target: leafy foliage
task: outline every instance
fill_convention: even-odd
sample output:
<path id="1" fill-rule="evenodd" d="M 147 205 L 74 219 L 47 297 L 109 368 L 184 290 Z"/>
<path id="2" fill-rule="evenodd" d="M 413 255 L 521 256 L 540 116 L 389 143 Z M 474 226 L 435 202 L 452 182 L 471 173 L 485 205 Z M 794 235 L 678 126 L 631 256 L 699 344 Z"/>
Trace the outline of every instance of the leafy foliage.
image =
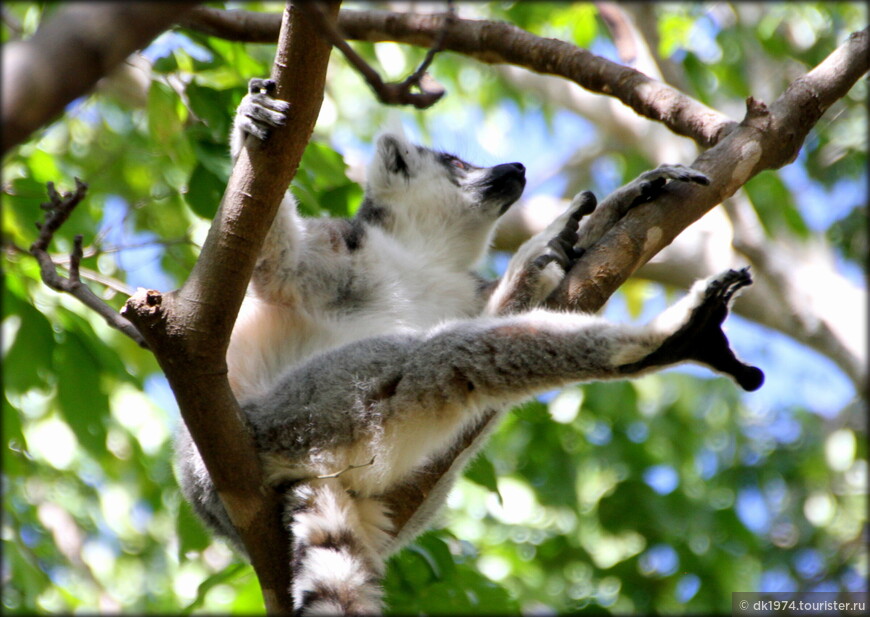
<path id="1" fill-rule="evenodd" d="M 71 299 L 44 288 L 35 262 L 27 254 L 48 180 L 67 191 L 76 175 L 90 184 L 88 198 L 54 239 L 58 258 L 69 253 L 74 235 L 84 233 L 90 285 L 117 309 L 129 287 L 176 288 L 189 272 L 229 175 L 226 133 L 248 77 L 268 74 L 272 46 L 244 45 L 188 32 L 163 35 L 144 53 L 154 64 L 144 74 L 129 66 L 5 159 L 3 170 L 3 609 L 10 612 L 263 612 L 254 573 L 220 542 L 212 542 L 180 497 L 171 470 L 171 433 L 178 416 L 154 358 Z M 854 420 L 864 406 L 828 408 L 819 402 L 743 400 L 726 380 L 673 372 L 628 383 L 595 384 L 552 394 L 512 412 L 449 499 L 445 530 L 429 532 L 391 559 L 384 589 L 393 614 L 560 612 L 727 612 L 732 591 L 866 589 L 867 555 L 856 549 L 866 522 L 866 430 Z M 743 97 L 776 95 L 795 74 L 820 61 L 847 32 L 864 26 L 867 10 L 850 3 L 719 4 L 712 12 L 706 5 L 656 5 L 660 53 L 684 71 L 687 93 L 716 107 L 732 109 Z M 324 112 L 293 185 L 306 216 L 353 214 L 361 195 L 360 187 L 346 178 L 347 165 L 386 118 L 356 75 L 337 59 L 329 80 Z M 826 236 L 846 261 L 862 267 L 866 249 L 866 194 L 813 221 L 791 177 L 765 173 L 746 186 L 771 242 Z M 451 54 L 440 54 L 431 71 L 449 93 L 435 110 L 410 116 L 429 125 L 469 126 L 469 108 L 512 125 L 535 115 L 541 103 L 553 129 L 558 110 L 542 96 L 516 90 L 494 70 Z M 843 195 L 866 178 L 866 85 L 860 85 L 823 120 L 796 164 L 817 196 Z M 460 14 L 509 20 L 531 31 L 606 50 L 609 35 L 591 5 L 518 3 L 460 5 Z M 391 77 L 405 75 L 422 57 L 423 51 L 390 44 L 358 46 Z M 3 8 L 26 37 L 52 5 L 21 2 Z M 623 180 L 646 168 L 643 156 L 629 148 L 609 155 Z M 654 297 L 643 283 L 632 283 L 625 301 L 637 315 Z M 787 375 L 791 365 L 765 367 Z"/>

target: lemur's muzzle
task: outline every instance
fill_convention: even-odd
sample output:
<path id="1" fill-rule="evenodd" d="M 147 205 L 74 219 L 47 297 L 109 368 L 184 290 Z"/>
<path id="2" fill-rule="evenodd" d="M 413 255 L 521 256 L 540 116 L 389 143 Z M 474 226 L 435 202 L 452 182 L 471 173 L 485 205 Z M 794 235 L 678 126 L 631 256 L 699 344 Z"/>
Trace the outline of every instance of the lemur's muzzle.
<path id="1" fill-rule="evenodd" d="M 489 173 L 482 184 L 482 200 L 489 202 L 496 202 L 499 208 L 499 215 L 503 214 L 522 194 L 526 182 L 524 165 L 517 162 L 501 164 L 491 168 Z"/>

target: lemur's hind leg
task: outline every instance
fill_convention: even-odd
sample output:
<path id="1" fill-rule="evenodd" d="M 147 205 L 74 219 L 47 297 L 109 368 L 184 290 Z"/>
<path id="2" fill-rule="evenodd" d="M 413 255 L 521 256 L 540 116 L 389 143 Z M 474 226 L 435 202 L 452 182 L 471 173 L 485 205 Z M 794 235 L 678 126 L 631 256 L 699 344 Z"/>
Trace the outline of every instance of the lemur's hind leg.
<path id="1" fill-rule="evenodd" d="M 652 201 L 661 195 L 668 181 L 692 182 L 704 185 L 709 185 L 709 178 L 702 173 L 692 168 L 681 165 L 662 165 L 658 168 L 642 173 L 634 182 L 638 193 L 630 203 L 628 209 L 633 208 L 640 204 Z"/>
<path id="2" fill-rule="evenodd" d="M 581 220 L 595 209 L 597 199 L 590 191 L 577 194 L 563 214 L 556 219 L 543 231 L 523 244 L 512 259 L 507 271 L 488 302 L 486 313 L 492 315 L 506 315 L 522 312 L 540 305 L 558 285 L 564 276 L 582 255 L 584 251 L 575 249 L 578 238 L 578 228 Z"/>
<path id="3" fill-rule="evenodd" d="M 709 185 L 708 177 L 696 170 L 682 165 L 663 165 L 655 169 L 645 172 L 633 181 L 610 195 L 596 210 L 596 198 L 590 191 L 578 192 L 565 212 L 545 229 L 520 247 L 486 305 L 485 315 L 505 315 L 518 313 L 541 305 L 582 255 L 606 233 L 631 209 L 661 196 L 670 182 L 688 182 Z"/>
<path id="4" fill-rule="evenodd" d="M 664 193 L 671 182 L 693 183 L 703 185 L 709 184 L 710 180 L 706 175 L 692 168 L 682 165 L 662 165 L 657 168 L 643 173 L 633 181 L 615 191 L 602 202 L 592 215 L 583 220 L 579 228 L 576 250 L 584 251 L 593 245 L 633 208 L 655 200 Z"/>
<path id="5" fill-rule="evenodd" d="M 676 318 L 685 319 L 685 309 L 689 309 L 689 317 L 678 330 L 668 337 L 657 350 L 637 362 L 621 366 L 619 370 L 627 375 L 652 367 L 669 365 L 688 360 L 696 361 L 733 377 L 741 387 L 748 391 L 755 391 L 763 384 L 764 374 L 759 368 L 745 364 L 737 359 L 721 327 L 728 313 L 730 304 L 738 290 L 752 283 L 748 267 L 740 270 L 729 270 L 709 280 L 699 282 L 685 299 L 661 316 L 658 322 Z"/>

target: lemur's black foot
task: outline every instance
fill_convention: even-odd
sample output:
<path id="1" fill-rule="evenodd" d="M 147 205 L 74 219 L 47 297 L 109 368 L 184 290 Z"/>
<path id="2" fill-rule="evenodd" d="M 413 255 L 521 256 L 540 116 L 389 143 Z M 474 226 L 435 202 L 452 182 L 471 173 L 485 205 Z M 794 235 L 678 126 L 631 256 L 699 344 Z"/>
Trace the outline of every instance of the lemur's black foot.
<path id="1" fill-rule="evenodd" d="M 268 79 L 253 78 L 249 81 L 248 88 L 249 92 L 239 106 L 237 119 L 244 133 L 251 135 L 261 140 L 266 140 L 269 136 L 272 129 L 285 124 L 290 105 L 287 102 L 273 98 L 277 87 L 275 81 Z"/>
<path id="2" fill-rule="evenodd" d="M 554 261 L 560 265 L 566 273 L 584 253 L 584 249 L 574 248 L 579 238 L 578 230 L 581 219 L 592 212 L 598 203 L 593 193 L 586 190 L 576 196 L 569 207 L 569 215 L 566 219 L 563 228 L 547 243 L 547 251 L 535 259 L 533 264 L 542 270 L 546 265 Z"/>
<path id="3" fill-rule="evenodd" d="M 620 367 L 621 372 L 631 373 L 653 366 L 668 365 L 690 360 L 704 364 L 718 371 L 729 375 L 746 391 L 756 391 L 763 383 L 765 374 L 758 368 L 744 363 L 737 359 L 721 326 L 727 316 L 730 303 L 738 290 L 752 283 L 748 267 L 740 270 L 729 270 L 711 280 L 701 294 L 698 304 L 691 309 L 687 321 L 654 352 L 638 362 Z"/>
<path id="4" fill-rule="evenodd" d="M 683 182 L 692 182 L 703 185 L 707 185 L 711 182 L 706 175 L 690 167 L 682 165 L 662 165 L 656 169 L 645 172 L 638 177 L 639 187 L 639 194 L 632 202 L 629 208 L 655 200 L 663 193 L 668 180 Z"/>

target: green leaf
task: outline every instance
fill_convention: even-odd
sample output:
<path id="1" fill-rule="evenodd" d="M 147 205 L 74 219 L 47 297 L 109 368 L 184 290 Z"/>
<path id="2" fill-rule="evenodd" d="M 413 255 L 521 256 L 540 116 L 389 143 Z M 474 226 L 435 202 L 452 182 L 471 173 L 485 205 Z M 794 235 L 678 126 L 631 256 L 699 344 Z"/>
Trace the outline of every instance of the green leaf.
<path id="1" fill-rule="evenodd" d="M 43 150 L 34 150 L 29 159 L 29 168 L 34 179 L 37 182 L 43 185 L 43 195 L 45 183 L 50 181 L 57 182 L 63 177 L 58 167 L 56 158 Z"/>
<path id="2" fill-rule="evenodd" d="M 195 599 L 191 604 L 184 608 L 184 613 L 189 614 L 204 605 L 206 594 L 215 587 L 223 583 L 228 583 L 238 579 L 244 575 L 247 570 L 249 574 L 251 569 L 249 565 L 241 563 L 235 563 L 227 567 L 223 570 L 205 579 L 197 588 L 197 595 Z"/>
<path id="3" fill-rule="evenodd" d="M 496 472 L 492 462 L 483 454 L 479 454 L 468 467 L 465 472 L 465 477 L 472 481 L 496 494 L 501 505 L 503 502 L 502 497 L 499 491 Z"/>
<path id="4" fill-rule="evenodd" d="M 194 169 L 189 180 L 188 189 L 184 196 L 187 203 L 196 214 L 206 219 L 212 219 L 217 211 L 225 189 L 225 182 L 213 173 L 203 164 L 199 163 Z"/>
<path id="5" fill-rule="evenodd" d="M 305 149 L 300 165 L 310 174 L 310 180 L 313 187 L 320 190 L 346 184 L 348 180 L 346 174 L 346 165 L 341 154 L 323 143 L 311 141 Z"/>
<path id="6" fill-rule="evenodd" d="M 106 452 L 106 419 L 109 414 L 109 406 L 108 397 L 101 382 L 103 367 L 90 351 L 88 343 L 78 333 L 71 331 L 66 333 L 64 341 L 56 347 L 54 355 L 54 364 L 57 377 L 57 400 L 61 414 L 66 421 L 81 444 L 96 457 L 101 458 Z"/>
<path id="7" fill-rule="evenodd" d="M 246 92 L 243 88 L 218 89 L 201 85 L 194 81 L 185 88 L 192 112 L 206 125 L 213 136 L 224 143 L 224 150 L 225 156 L 227 151 L 225 144 L 230 131 L 232 114 L 228 111 L 234 109 Z"/>
<path id="8" fill-rule="evenodd" d="M 75 312 L 60 307 L 57 312 L 57 317 L 65 332 L 73 332 L 77 334 L 88 352 L 101 367 L 101 372 L 123 381 L 130 382 L 136 385 L 141 385 L 141 381 L 128 373 L 124 363 L 120 357 L 107 348 L 105 343 L 96 332 L 89 321 Z"/>
<path id="9" fill-rule="evenodd" d="M 767 171 L 760 174 L 751 179 L 744 187 L 756 209 L 761 220 L 769 234 L 773 234 L 787 230 L 802 238 L 808 238 L 810 231 L 803 218 L 797 208 L 793 196 L 777 172 Z"/>
<path id="10" fill-rule="evenodd" d="M 10 403 L 4 389 L 2 404 L 2 425 L 4 446 L 2 461 L 4 474 L 8 477 L 25 474 L 29 467 L 23 453 L 27 451 L 27 442 L 22 430 L 21 411 Z"/>
<path id="11" fill-rule="evenodd" d="M 176 520 L 176 530 L 179 538 L 178 553 L 179 559 L 183 559 L 185 554 L 191 551 L 200 551 L 205 549 L 211 544 L 212 540 L 209 534 L 205 529 L 199 519 L 194 513 L 191 506 L 185 501 L 181 501 Z"/>
<path id="12" fill-rule="evenodd" d="M 152 70 L 157 73 L 164 73 L 162 74 L 172 73 L 178 70 L 178 64 L 174 54 L 168 54 L 168 55 L 158 58 L 152 66 Z"/>
<path id="13" fill-rule="evenodd" d="M 4 389 L 11 392 L 22 393 L 32 388 L 46 388 L 49 384 L 49 376 L 53 367 L 52 359 L 56 343 L 53 328 L 43 314 L 17 296 L 9 287 L 14 276 L 10 275 L 6 278 L 3 297 L 4 313 L 4 336 L 10 336 L 12 341 L 4 357 L 4 369 L 3 373 Z"/>
<path id="14" fill-rule="evenodd" d="M 168 146 L 182 130 L 183 118 L 179 116 L 178 106 L 178 96 L 169 86 L 157 81 L 152 81 L 147 98 L 147 105 L 148 129 L 152 138 L 164 147 Z"/>
<path id="15" fill-rule="evenodd" d="M 225 185 L 228 181 L 231 171 L 231 163 L 229 155 L 229 149 L 226 143 L 220 142 L 207 141 L 202 139 L 191 139 L 191 143 L 197 162 L 204 167 Z"/>

